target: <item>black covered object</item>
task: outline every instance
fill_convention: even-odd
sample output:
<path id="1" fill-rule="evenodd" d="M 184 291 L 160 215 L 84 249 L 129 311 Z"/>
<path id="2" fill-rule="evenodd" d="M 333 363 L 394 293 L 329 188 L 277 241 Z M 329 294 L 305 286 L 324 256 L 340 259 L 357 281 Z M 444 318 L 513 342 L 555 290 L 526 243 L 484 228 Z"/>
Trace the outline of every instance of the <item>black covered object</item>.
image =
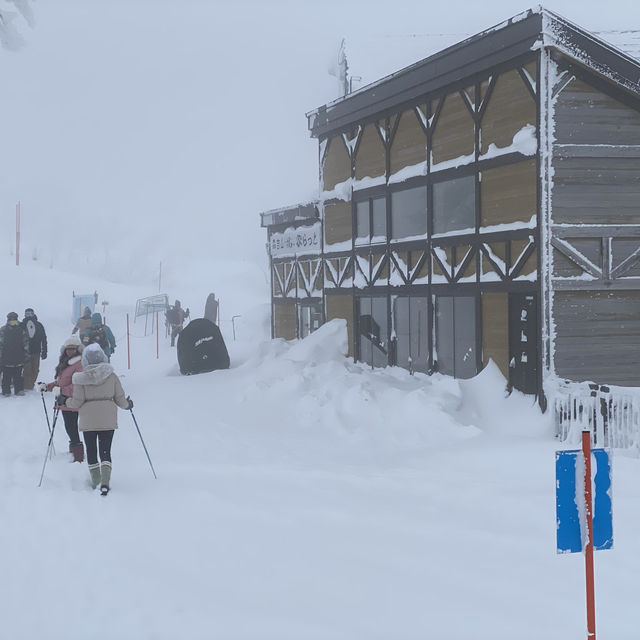
<path id="1" fill-rule="evenodd" d="M 230 362 L 228 352 L 219 328 L 212 322 L 204 318 L 192 320 L 179 334 L 177 344 L 177 355 L 180 370 L 182 374 L 187 375 L 229 368 Z"/>

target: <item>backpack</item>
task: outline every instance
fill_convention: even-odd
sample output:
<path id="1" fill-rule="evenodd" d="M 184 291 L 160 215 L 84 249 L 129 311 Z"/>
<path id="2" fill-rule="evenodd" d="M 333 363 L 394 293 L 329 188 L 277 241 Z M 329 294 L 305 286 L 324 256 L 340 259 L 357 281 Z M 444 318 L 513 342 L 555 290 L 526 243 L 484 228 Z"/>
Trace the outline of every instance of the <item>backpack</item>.
<path id="1" fill-rule="evenodd" d="M 171 324 L 180 324 L 180 319 L 178 309 L 174 307 L 172 307 L 167 310 L 166 315 L 167 321 Z"/>
<path id="2" fill-rule="evenodd" d="M 107 353 L 108 344 L 108 340 L 103 325 L 91 325 L 88 336 L 88 344 L 96 343 Z"/>

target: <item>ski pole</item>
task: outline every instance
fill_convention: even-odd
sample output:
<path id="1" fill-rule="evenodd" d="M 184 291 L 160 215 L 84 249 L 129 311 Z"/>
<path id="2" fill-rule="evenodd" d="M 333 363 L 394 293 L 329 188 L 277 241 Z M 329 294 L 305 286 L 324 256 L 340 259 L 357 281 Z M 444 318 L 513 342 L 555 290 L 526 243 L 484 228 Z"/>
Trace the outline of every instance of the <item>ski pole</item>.
<path id="1" fill-rule="evenodd" d="M 56 423 L 60 409 L 54 408 L 54 413 L 53 422 L 47 449 L 38 487 L 40 487 L 42 483 L 46 466 L 47 461 L 49 457 L 49 453 L 52 446 Z"/>
<path id="2" fill-rule="evenodd" d="M 47 424 L 47 426 L 49 434 L 51 434 L 51 427 L 44 397 L 44 392 L 41 391 L 41 395 Z M 55 456 L 55 445 L 52 445 L 52 452 Z M 54 406 L 54 413 L 55 411 L 55 404 Z"/>
<path id="3" fill-rule="evenodd" d="M 155 479 L 157 479 L 157 477 L 146 446 L 141 433 L 136 419 L 132 409 L 129 409 L 138 433 L 145 452 Z"/>

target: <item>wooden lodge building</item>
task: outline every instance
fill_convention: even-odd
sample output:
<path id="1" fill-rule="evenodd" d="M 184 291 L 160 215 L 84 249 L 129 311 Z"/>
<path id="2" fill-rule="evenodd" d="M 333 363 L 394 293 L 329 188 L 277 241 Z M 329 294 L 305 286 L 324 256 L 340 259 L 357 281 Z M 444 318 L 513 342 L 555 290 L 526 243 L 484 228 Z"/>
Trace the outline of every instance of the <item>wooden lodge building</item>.
<path id="1" fill-rule="evenodd" d="M 472 377 L 492 358 L 513 387 L 544 399 L 543 389 L 558 379 L 625 386 L 640 386 L 640 61 L 543 8 L 529 11 L 307 114 L 310 134 L 319 140 L 320 196 L 317 202 L 262 213 L 262 226 L 267 229 L 271 272 L 273 337 L 300 338 L 332 318 L 346 318 L 351 356 L 374 366 L 395 365 L 422 372 L 438 371 L 461 378 Z"/>

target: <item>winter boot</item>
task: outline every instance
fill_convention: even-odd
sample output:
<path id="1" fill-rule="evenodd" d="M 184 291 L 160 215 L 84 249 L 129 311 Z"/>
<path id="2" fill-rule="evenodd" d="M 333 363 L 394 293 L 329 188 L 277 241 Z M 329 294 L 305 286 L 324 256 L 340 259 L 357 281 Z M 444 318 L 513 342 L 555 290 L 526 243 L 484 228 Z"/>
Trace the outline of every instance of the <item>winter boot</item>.
<path id="1" fill-rule="evenodd" d="M 84 446 L 80 441 L 79 443 L 70 445 L 70 451 L 73 455 L 73 461 L 82 463 L 84 460 Z"/>
<path id="2" fill-rule="evenodd" d="M 100 484 L 101 476 L 100 464 L 98 463 L 88 465 L 90 473 L 90 481 L 93 490 Z"/>
<path id="3" fill-rule="evenodd" d="M 101 462 L 100 472 L 101 474 L 101 484 L 100 489 L 102 495 L 106 495 L 110 489 L 110 481 L 112 466 L 111 462 Z"/>

